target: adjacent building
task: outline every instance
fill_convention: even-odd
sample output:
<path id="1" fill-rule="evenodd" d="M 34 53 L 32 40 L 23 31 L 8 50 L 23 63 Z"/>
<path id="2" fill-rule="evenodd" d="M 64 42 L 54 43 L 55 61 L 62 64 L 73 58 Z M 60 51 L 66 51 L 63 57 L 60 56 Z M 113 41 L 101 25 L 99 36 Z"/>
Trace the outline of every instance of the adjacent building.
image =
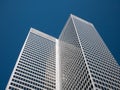
<path id="1" fill-rule="evenodd" d="M 24 44 L 12 74 L 7 86 L 6 90 L 60 90 L 120 90 L 120 68 L 118 64 L 107 47 L 98 33 L 92 23 L 86 21 L 71 14 L 59 37 L 59 39 L 56 39 L 53 37 L 36 30 L 32 28 L 31 29 Z"/>
<path id="2" fill-rule="evenodd" d="M 12 74 L 8 83 L 6 90 L 55 90 L 56 88 L 56 39 L 51 36 L 50 36 L 32 28 L 31 28 L 29 33 L 26 39 L 24 44 L 17 61 Z"/>

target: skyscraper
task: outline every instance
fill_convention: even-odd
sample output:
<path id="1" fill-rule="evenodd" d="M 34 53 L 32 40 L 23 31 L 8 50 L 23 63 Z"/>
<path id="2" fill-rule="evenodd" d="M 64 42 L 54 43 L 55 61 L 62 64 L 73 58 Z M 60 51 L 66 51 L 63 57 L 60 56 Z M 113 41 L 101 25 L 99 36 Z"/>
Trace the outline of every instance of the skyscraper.
<path id="1" fill-rule="evenodd" d="M 32 28 L 31 28 L 26 40 L 24 44 L 20 54 L 17 61 L 10 79 L 6 89 L 9 90 L 43 90 L 55 90 L 56 88 L 56 53 L 56 39 L 51 36 L 48 35 L 38 31 Z"/>
<path id="2" fill-rule="evenodd" d="M 120 68 L 105 44 L 100 36 L 92 24 L 86 21 L 75 16 L 71 15 L 68 20 L 59 38 L 60 50 L 61 71 L 61 84 L 62 90 L 120 90 Z"/>
<path id="3" fill-rule="evenodd" d="M 36 30 L 32 28 L 31 29 L 24 44 L 13 71 L 7 86 L 6 89 L 9 90 L 22 90 L 20 89 L 27 90 L 120 90 L 120 68 L 116 61 L 107 47 L 98 33 L 95 28 L 91 23 L 84 20 L 73 15 L 70 15 L 70 16 L 67 22 L 60 35 L 59 39 L 56 39 L 53 37 Z"/>

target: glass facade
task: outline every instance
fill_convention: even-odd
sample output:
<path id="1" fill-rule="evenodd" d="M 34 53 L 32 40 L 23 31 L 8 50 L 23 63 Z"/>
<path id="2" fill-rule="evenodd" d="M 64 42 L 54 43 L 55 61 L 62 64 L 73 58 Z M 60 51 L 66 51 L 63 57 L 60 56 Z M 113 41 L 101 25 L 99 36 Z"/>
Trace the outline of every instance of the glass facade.
<path id="1" fill-rule="evenodd" d="M 84 59 L 83 51 L 82 51 L 78 38 L 77 33 L 75 29 L 74 22 L 73 24 L 73 19 L 70 17 L 67 22 L 59 38 L 60 52 L 61 68 L 61 75 L 62 83 L 61 81 L 62 86 L 62 90 L 92 90 L 93 88 L 92 81 L 91 81 L 88 69 Z"/>
<path id="2" fill-rule="evenodd" d="M 84 20 L 73 15 L 71 15 L 64 28 L 59 38 L 60 46 L 60 51 L 61 69 L 62 86 L 62 90 L 105 90 L 119 90 L 120 88 L 120 68 L 116 61 L 105 44 L 100 36 L 92 24 Z"/>
<path id="3" fill-rule="evenodd" d="M 94 27 L 91 23 L 82 22 L 79 18 L 73 16 L 73 21 L 75 25 L 78 35 L 79 40 L 81 44 L 86 61 L 86 62 L 88 66 L 89 71 L 90 69 L 90 73 L 92 77 L 93 81 L 94 84 L 96 89 L 108 90 L 112 89 L 113 90 L 119 90 L 120 88 L 120 71 L 118 63 L 116 61 L 105 44 L 100 36 Z"/>
<path id="4" fill-rule="evenodd" d="M 91 23 L 84 20 L 73 15 L 71 15 L 68 20 L 60 35 L 59 39 L 56 39 L 53 37 L 36 30 L 32 28 L 31 29 L 26 39 L 22 49 L 15 66 L 7 86 L 5 90 L 120 90 L 120 66 L 119 66 L 109 50 L 104 42 L 98 33 L 95 28 Z"/>
<path id="5" fill-rule="evenodd" d="M 8 85 L 7 90 L 22 90 L 20 89 L 27 90 L 55 90 L 56 88 L 56 58 L 55 54 L 56 50 L 56 46 L 55 39 L 51 38 L 53 39 L 50 40 L 51 37 L 49 35 L 46 39 L 47 36 L 37 31 L 32 29 L 29 34 L 27 38 L 24 46 L 19 57 L 18 61 L 16 65 Z"/>

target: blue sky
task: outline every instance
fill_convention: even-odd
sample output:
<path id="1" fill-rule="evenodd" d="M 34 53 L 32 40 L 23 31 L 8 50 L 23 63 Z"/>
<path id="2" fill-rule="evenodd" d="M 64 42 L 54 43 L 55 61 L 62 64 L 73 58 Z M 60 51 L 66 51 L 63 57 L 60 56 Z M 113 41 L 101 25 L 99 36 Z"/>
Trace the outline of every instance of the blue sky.
<path id="1" fill-rule="evenodd" d="M 8 81 L 16 61 L 23 44 L 29 31 L 30 27 L 32 27 L 55 37 L 58 38 L 58 37 L 68 18 L 71 13 L 88 21 L 94 24 L 97 30 L 102 37 L 108 47 L 116 59 L 119 64 L 120 64 L 120 22 L 119 24 L 120 18 L 120 0 L 0 0 L 0 90 L 4 90 Z"/>

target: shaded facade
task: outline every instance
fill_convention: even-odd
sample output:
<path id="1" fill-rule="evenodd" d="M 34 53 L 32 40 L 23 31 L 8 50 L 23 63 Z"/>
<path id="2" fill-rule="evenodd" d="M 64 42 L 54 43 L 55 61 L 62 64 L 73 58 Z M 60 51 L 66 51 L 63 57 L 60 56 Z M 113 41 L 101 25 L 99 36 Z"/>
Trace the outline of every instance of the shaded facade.
<path id="1" fill-rule="evenodd" d="M 56 39 L 53 37 L 36 30 L 32 28 L 31 29 L 27 37 L 22 49 L 15 66 L 7 86 L 6 89 L 9 90 L 62 90 L 120 90 L 120 68 L 118 64 L 107 47 L 102 39 L 96 30 L 92 23 L 86 21 L 73 15 L 70 15 L 70 16 L 58 39 Z"/>

